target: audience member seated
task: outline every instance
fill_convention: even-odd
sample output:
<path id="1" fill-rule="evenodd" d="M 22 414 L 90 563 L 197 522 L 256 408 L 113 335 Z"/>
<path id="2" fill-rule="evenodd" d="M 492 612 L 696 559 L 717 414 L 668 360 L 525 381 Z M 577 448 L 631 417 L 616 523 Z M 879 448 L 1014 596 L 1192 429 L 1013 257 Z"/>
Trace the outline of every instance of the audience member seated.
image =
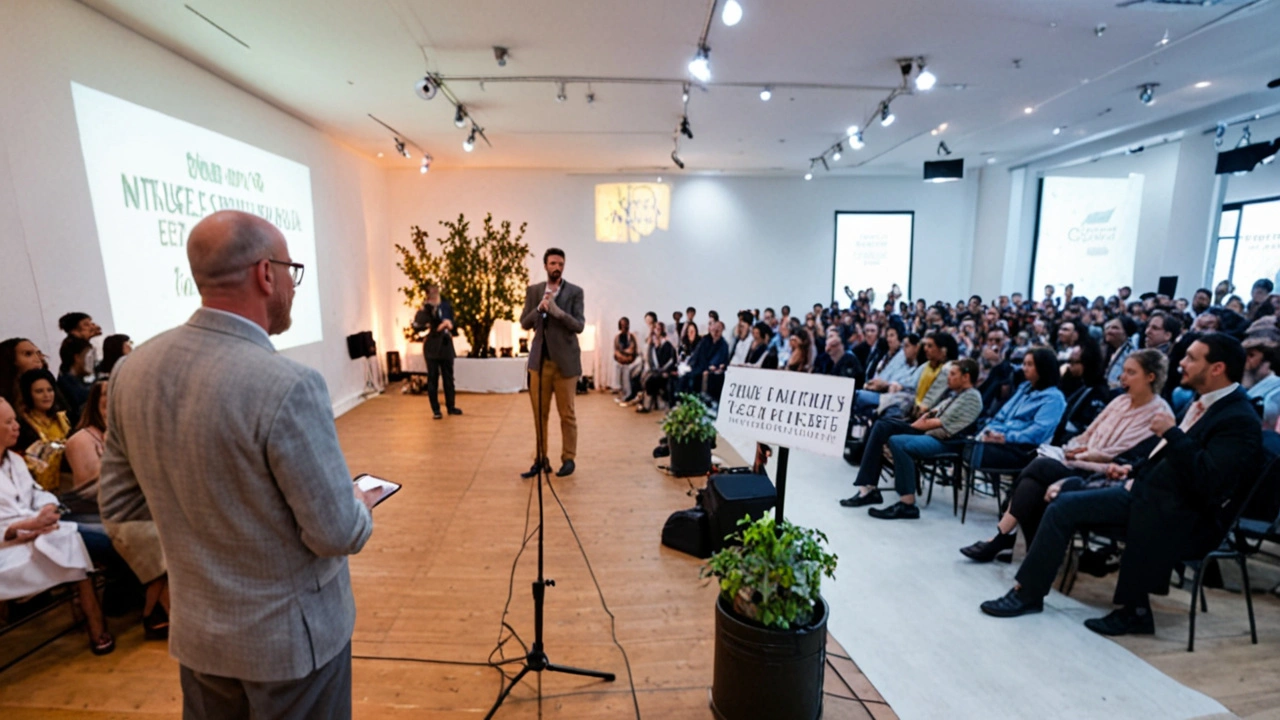
<path id="1" fill-rule="evenodd" d="M 883 419 L 875 423 L 867 440 L 855 484 L 859 490 L 858 494 L 840 501 L 842 506 L 853 507 L 882 504 L 884 500 L 878 487 L 886 444 L 893 458 L 895 488 L 900 500 L 888 509 L 873 508 L 869 510 L 871 516 L 883 519 L 914 519 L 919 517 L 919 510 L 915 505 L 917 478 L 915 461 L 929 459 L 947 451 L 944 442 L 975 422 L 982 410 L 981 398 L 974 386 L 978 373 L 977 363 L 968 357 L 949 364 L 947 379 L 948 390 L 937 405 L 910 424 L 892 419 Z"/>
<path id="2" fill-rule="evenodd" d="M 1183 383 L 1200 396 L 1177 427 L 1163 414 L 1152 421 L 1151 431 L 1162 438 L 1148 458 L 1122 470 L 1129 480 L 1122 486 L 1063 494 L 1050 504 L 1028 554 L 1016 576 L 1017 584 L 1004 597 L 982 603 L 982 612 L 999 617 L 1014 617 L 1043 610 L 1043 603 L 1074 534 L 1083 524 L 1124 527 L 1126 541 L 1113 601 L 1121 607 L 1104 617 L 1085 621 L 1087 628 L 1104 635 L 1151 634 L 1155 632 L 1148 594 L 1167 592 L 1171 571 L 1181 561 L 1202 556 L 1222 542 L 1227 513 L 1232 511 L 1239 489 L 1256 478 L 1262 431 L 1245 392 L 1239 386 L 1245 363 L 1245 352 L 1239 341 L 1220 332 L 1203 336 L 1192 344 L 1182 362 Z"/>
<path id="3" fill-rule="evenodd" d="M 738 314 L 738 320 L 731 338 L 729 340 L 729 365 L 743 365 L 746 357 L 752 346 L 752 327 L 754 323 L 750 312 L 743 311 Z"/>
<path id="4" fill-rule="evenodd" d="M 1066 407 L 1052 441 L 1056 443 L 1063 443 L 1082 432 L 1095 419 L 1111 398 L 1112 394 L 1105 380 L 1102 355 L 1097 341 L 1086 335 L 1072 351 L 1070 360 L 1065 367 L 1059 387 L 1066 399 Z"/>
<path id="5" fill-rule="evenodd" d="M 1245 313 L 1250 321 L 1255 321 L 1265 315 L 1274 314 L 1274 309 L 1271 305 L 1269 298 L 1274 289 L 1274 284 L 1270 279 L 1261 278 L 1254 283 L 1251 289 L 1251 300 L 1245 309 Z"/>
<path id="6" fill-rule="evenodd" d="M 1034 458 L 1039 445 L 1050 441 L 1066 408 L 1066 400 L 1058 388 L 1059 370 L 1056 354 L 1049 348 L 1041 346 L 1032 349 L 1024 358 L 1022 367 L 1025 380 L 976 439 L 969 461 L 971 467 L 989 470 L 1020 471 Z"/>
<path id="7" fill-rule="evenodd" d="M 958 347 L 953 337 L 944 331 L 934 331 L 925 336 L 920 345 L 920 352 L 923 356 L 918 376 L 914 395 L 901 391 L 881 401 L 881 415 L 888 417 L 904 416 L 909 420 L 918 417 L 936 405 L 947 389 L 947 380 L 950 363 L 957 359 Z"/>
<path id="8" fill-rule="evenodd" d="M 60 351 L 60 363 L 57 385 L 68 404 L 68 416 L 73 425 L 79 422 L 81 410 L 89 396 L 89 382 L 93 376 L 89 358 L 93 348 L 89 341 L 75 336 L 69 336 L 63 341 Z"/>
<path id="9" fill-rule="evenodd" d="M 44 356 L 35 344 L 24 338 L 11 338 L 0 342 L 0 396 L 6 400 L 16 409 L 20 408 L 19 378 L 28 371 L 45 368 Z"/>
<path id="10" fill-rule="evenodd" d="M 615 337 L 613 347 L 613 355 L 616 368 L 616 381 L 619 388 L 619 402 L 626 404 L 631 402 L 640 391 L 639 378 L 643 371 L 643 361 L 640 355 L 638 340 L 630 328 L 629 318 L 623 316 L 618 323 L 618 333 Z"/>
<path id="11" fill-rule="evenodd" d="M 24 450 L 29 468 L 39 485 L 46 490 L 57 492 L 60 485 L 60 476 L 64 442 L 70 434 L 71 426 L 66 410 L 61 404 L 55 391 L 56 382 L 50 371 L 40 369 L 27 371 L 18 379 L 22 411 L 21 418 L 22 429 L 18 443 Z"/>
<path id="12" fill-rule="evenodd" d="M 102 334 L 102 329 L 88 314 L 81 312 L 71 312 L 60 317 L 58 322 L 59 328 L 65 332 L 68 338 L 74 337 L 88 342 Z M 87 374 L 91 376 L 98 361 L 96 350 L 91 349 L 86 366 L 88 370 Z"/>
<path id="13" fill-rule="evenodd" d="M 869 416 L 876 411 L 884 393 L 905 392 L 914 393 L 918 375 L 916 359 L 919 348 L 919 339 L 910 335 L 905 343 L 902 338 L 903 331 L 899 325 L 889 324 L 884 333 L 885 350 L 874 367 L 867 368 L 867 378 L 863 388 L 855 393 L 855 414 Z"/>
<path id="14" fill-rule="evenodd" d="M 695 324 L 687 321 L 684 325 L 683 333 L 680 337 L 680 341 L 678 349 L 678 357 L 681 362 L 687 362 L 702 339 Z"/>
<path id="15" fill-rule="evenodd" d="M 860 384 L 863 368 L 857 357 L 850 352 L 846 351 L 844 343 L 838 334 L 834 332 L 826 336 L 826 343 L 824 352 L 818 356 L 813 368 L 815 374 L 831 375 L 854 379 Z"/>
<path id="16" fill-rule="evenodd" d="M 677 378 L 677 354 L 668 337 L 665 325 L 659 321 L 654 328 L 654 337 L 650 344 L 647 368 L 643 377 L 644 399 L 637 412 L 648 413 L 658 408 L 658 402 L 664 395 L 668 406 L 673 404 L 674 398 L 669 387 Z"/>
<path id="17" fill-rule="evenodd" d="M 1021 526 L 1028 548 L 1032 544 L 1045 509 L 1061 492 L 1113 485 L 1121 475 L 1113 460 L 1152 437 L 1151 423 L 1159 416 L 1172 423 L 1174 414 L 1158 393 L 1167 377 L 1167 358 L 1157 350 L 1146 349 L 1131 353 L 1125 360 L 1121 379 L 1124 392 L 1115 398 L 1086 430 L 1061 447 L 1054 446 L 1042 447 L 1038 456 L 1019 475 L 1013 486 L 1009 508 L 1000 519 L 995 537 L 961 549 L 962 554 L 978 562 L 989 562 L 999 556 L 1009 560 L 1016 538 L 1016 530 Z"/>
<path id="18" fill-rule="evenodd" d="M 687 360 L 688 372 L 680 376 L 679 392 L 696 394 L 702 392 L 705 377 L 714 369 L 721 375 L 728 359 L 728 347 L 722 336 L 724 324 L 716 320 L 709 320 L 708 325 L 708 335 L 699 341 L 692 354 Z"/>
<path id="19" fill-rule="evenodd" d="M 1009 359 L 1011 347 L 1006 331 L 1001 327 L 997 326 L 987 331 L 986 338 L 978 353 L 979 381 L 977 388 L 983 397 L 984 415 L 993 415 L 1014 392 L 1015 382 L 1015 373 L 1013 364 Z"/>
<path id="20" fill-rule="evenodd" d="M 1182 323 L 1175 317 L 1162 311 L 1157 311 L 1150 316 L 1145 332 L 1145 340 L 1144 347 L 1159 350 L 1169 356 L 1171 352 L 1174 340 L 1178 337 L 1182 330 Z"/>
<path id="21" fill-rule="evenodd" d="M 1276 333 L 1264 331 L 1250 334 L 1242 344 L 1246 352 L 1246 363 L 1241 385 L 1247 392 L 1250 399 L 1262 403 L 1262 428 L 1275 428 L 1280 417 L 1280 377 L 1273 372 L 1273 362 L 1280 347 Z"/>
<path id="22" fill-rule="evenodd" d="M 56 497 L 38 486 L 20 455 L 10 450 L 18 443 L 19 425 L 15 409 L 5 400 L 0 398 L 0 601 L 24 598 L 65 583 L 76 583 L 78 602 L 87 622 L 91 650 L 96 656 L 113 652 L 115 643 L 109 632 L 92 580 L 87 575 L 94 570 L 92 561 L 74 523 L 60 521 Z"/>
<path id="23" fill-rule="evenodd" d="M 1137 325 L 1128 315 L 1118 315 L 1104 324 L 1103 339 L 1104 349 L 1108 354 L 1106 377 L 1109 387 L 1113 390 L 1119 390 L 1121 386 L 1121 378 L 1125 358 L 1136 349 L 1132 339 L 1137 333 Z"/>
<path id="24" fill-rule="evenodd" d="M 132 351 L 133 345 L 128 335 L 115 334 L 106 337 L 103 342 L 103 357 L 96 369 L 96 376 L 101 377 L 108 377 L 118 362 Z"/>
<path id="25" fill-rule="evenodd" d="M 754 324 L 752 328 L 752 342 L 744 359 L 741 364 L 748 367 L 755 367 L 765 369 L 777 369 L 779 365 L 778 357 L 771 344 L 773 333 L 770 327 L 766 321 L 761 321 Z"/>
<path id="26" fill-rule="evenodd" d="M 787 371 L 810 373 L 813 369 L 813 340 L 807 331 L 802 327 L 793 327 L 788 341 L 789 347 L 788 358 L 785 367 Z"/>
<path id="27" fill-rule="evenodd" d="M 874 322 L 867 322 L 862 327 L 862 341 L 851 347 L 849 351 L 859 360 L 859 367 L 865 368 L 874 363 L 879 355 L 885 351 L 885 343 L 882 339 L 879 326 Z"/>

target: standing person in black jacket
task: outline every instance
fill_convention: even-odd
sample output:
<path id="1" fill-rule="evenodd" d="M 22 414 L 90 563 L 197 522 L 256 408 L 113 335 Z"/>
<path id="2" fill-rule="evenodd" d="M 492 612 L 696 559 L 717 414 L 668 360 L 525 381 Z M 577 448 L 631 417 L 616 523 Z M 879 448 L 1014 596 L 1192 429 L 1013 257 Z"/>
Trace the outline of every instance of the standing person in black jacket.
<path id="1" fill-rule="evenodd" d="M 1182 364 L 1182 383 L 1199 395 L 1178 427 L 1165 415 L 1156 416 L 1150 429 L 1162 439 L 1147 459 L 1131 466 L 1114 466 L 1117 478 L 1129 477 L 1125 485 L 1061 495 L 1048 507 L 1037 535 L 1016 577 L 1018 584 L 1003 597 L 982 603 L 981 611 L 1000 618 L 1039 612 L 1075 531 L 1083 524 L 1125 527 L 1126 543 L 1113 601 L 1121 607 L 1102 618 L 1088 619 L 1085 626 L 1103 635 L 1154 634 L 1149 594 L 1167 592 L 1171 569 L 1181 560 L 1202 556 L 1221 542 L 1242 483 L 1251 483 L 1258 471 L 1261 430 L 1251 403 L 1240 385 L 1246 355 L 1239 341 L 1218 332 L 1197 339 L 1188 349 Z"/>
<path id="2" fill-rule="evenodd" d="M 439 285 L 433 283 L 427 287 L 427 301 L 414 317 L 413 328 L 420 332 L 427 329 L 428 334 L 424 342 L 424 355 L 428 371 L 427 389 L 434 419 L 442 419 L 438 397 L 439 380 L 443 378 L 446 407 L 449 415 L 461 415 L 462 411 L 455 406 L 455 391 L 453 367 L 455 355 L 452 337 L 456 331 L 453 324 L 454 316 L 451 304 L 441 298 Z"/>

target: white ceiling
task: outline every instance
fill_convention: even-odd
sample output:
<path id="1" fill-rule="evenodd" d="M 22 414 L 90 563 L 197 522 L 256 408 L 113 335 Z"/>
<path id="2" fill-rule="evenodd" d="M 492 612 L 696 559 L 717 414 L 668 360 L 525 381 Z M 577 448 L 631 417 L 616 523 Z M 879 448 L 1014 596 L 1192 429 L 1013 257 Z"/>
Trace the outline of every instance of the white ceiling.
<path id="1" fill-rule="evenodd" d="M 695 140 L 680 140 L 687 172 L 803 173 L 811 158 L 842 138 L 844 127 L 864 121 L 901 77 L 895 57 L 924 55 L 940 87 L 895 100 L 896 124 L 866 130 L 866 148 L 833 165 L 833 171 L 881 174 L 917 173 L 942 138 L 971 167 L 993 157 L 1005 163 L 1253 94 L 1263 104 L 1280 102 L 1280 90 L 1266 90 L 1266 82 L 1280 75 L 1280 2 L 1230 0 L 1206 7 L 1141 4 L 1121 9 L 1108 0 L 740 0 L 746 12 L 739 26 L 725 27 L 717 16 L 710 31 L 712 84 L 692 91 L 688 112 Z M 551 168 L 579 171 L 671 172 L 672 133 L 681 115 L 681 88 L 711 0 L 536 0 L 149 0 L 80 0 L 333 136 L 391 167 L 415 168 L 419 160 L 395 157 L 390 133 L 368 117 L 374 114 L 433 155 L 436 168 Z M 556 83 L 447 82 L 448 87 L 467 107 L 493 144 L 465 154 L 448 100 L 420 101 L 412 89 L 427 69 L 443 76 L 660 78 L 672 85 L 593 83 L 595 103 L 586 104 L 586 84 L 569 83 L 566 102 L 558 103 Z M 1146 107 L 1137 100 L 1139 84 L 1158 82 L 1157 103 Z M 870 86 L 865 91 L 786 87 L 786 83 Z M 511 48 L 505 68 L 494 61 L 492 45 Z M 247 49 L 190 11 L 195 9 L 248 45 Z M 758 98 L 764 84 L 778 85 L 768 104 Z M 929 131 L 945 121 L 949 127 L 936 138 Z M 1108 26 L 1101 38 L 1093 30 L 1100 22 Z"/>

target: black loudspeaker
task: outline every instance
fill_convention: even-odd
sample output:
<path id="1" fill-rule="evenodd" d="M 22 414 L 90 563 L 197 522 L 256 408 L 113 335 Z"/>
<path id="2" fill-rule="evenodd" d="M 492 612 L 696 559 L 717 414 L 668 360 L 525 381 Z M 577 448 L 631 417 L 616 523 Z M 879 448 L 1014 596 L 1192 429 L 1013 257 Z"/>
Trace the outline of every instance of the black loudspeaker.
<path id="1" fill-rule="evenodd" d="M 700 503 L 707 516 L 712 552 L 718 551 L 727 545 L 726 537 L 740 530 L 737 522 L 747 516 L 756 521 L 776 505 L 777 496 L 775 487 L 767 476 L 754 474 L 718 474 L 708 478 L 706 489 L 700 494 Z"/>
<path id="2" fill-rule="evenodd" d="M 376 356 L 377 352 L 377 348 L 371 331 L 365 331 L 347 336 L 347 345 L 350 359 L 354 360 Z"/>
<path id="3" fill-rule="evenodd" d="M 1159 278 L 1157 293 L 1163 295 L 1174 299 L 1178 282 L 1178 276 L 1163 276 Z"/>

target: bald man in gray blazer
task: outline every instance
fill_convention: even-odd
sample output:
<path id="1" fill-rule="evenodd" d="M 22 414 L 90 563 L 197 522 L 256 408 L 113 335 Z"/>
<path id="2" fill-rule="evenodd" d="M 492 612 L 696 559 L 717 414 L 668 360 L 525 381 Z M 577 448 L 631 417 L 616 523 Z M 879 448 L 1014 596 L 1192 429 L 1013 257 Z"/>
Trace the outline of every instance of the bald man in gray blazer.
<path id="1" fill-rule="evenodd" d="M 377 498 L 354 487 L 339 446 L 326 384 L 318 372 L 277 354 L 268 336 L 288 330 L 295 283 L 302 281 L 302 266 L 292 262 L 282 233 L 264 219 L 226 210 L 205 218 L 190 232 L 187 255 L 204 304 L 187 323 L 143 343 L 112 372 L 100 494 L 103 519 L 113 522 L 154 519 L 167 563 L 172 600 L 170 652 L 180 662 L 185 718 L 349 718 L 351 713 L 350 641 L 356 617 L 346 556 L 360 551 L 372 532 L 371 507 Z"/>

